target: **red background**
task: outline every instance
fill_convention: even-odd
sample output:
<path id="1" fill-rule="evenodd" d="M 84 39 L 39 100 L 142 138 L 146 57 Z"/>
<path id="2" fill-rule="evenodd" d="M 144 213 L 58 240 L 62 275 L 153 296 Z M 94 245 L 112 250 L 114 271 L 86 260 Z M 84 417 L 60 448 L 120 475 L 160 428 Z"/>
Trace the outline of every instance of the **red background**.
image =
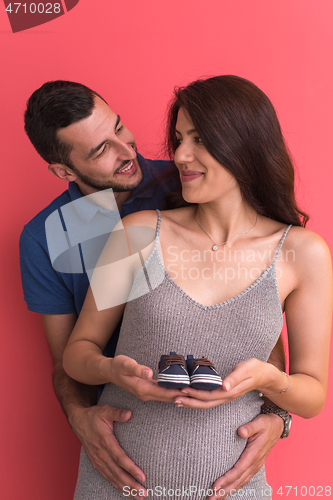
<path id="1" fill-rule="evenodd" d="M 170 0 L 166 1 L 144 0 L 80 0 L 79 4 L 67 14 L 49 23 L 21 33 L 12 34 L 4 7 L 0 5 L 1 129 L 1 195 L 2 209 L 0 262 L 2 275 L 1 286 L 2 323 L 1 350 L 2 410 L 0 414 L 1 451 L 0 466 L 0 498 L 7 500 L 71 500 L 75 484 L 79 450 L 78 442 L 68 426 L 52 391 L 51 380 L 51 361 L 38 316 L 27 311 L 21 290 L 18 256 L 18 238 L 24 224 L 65 188 L 65 184 L 48 173 L 46 165 L 33 149 L 24 133 L 22 116 L 27 98 L 41 84 L 50 79 L 69 79 L 85 83 L 107 99 L 114 110 L 120 113 L 124 122 L 136 136 L 140 152 L 150 157 L 158 155 L 163 137 L 163 122 L 166 106 L 175 85 L 185 84 L 201 76 L 221 74 L 235 74 L 250 79 L 268 94 L 277 109 L 283 130 L 298 167 L 298 198 L 302 207 L 311 214 L 310 228 L 322 235 L 332 249 L 333 235 L 331 224 L 332 191 L 331 146 L 332 142 L 333 36 L 332 24 L 333 8 L 331 0 L 204 0 Z M 331 386 L 325 409 L 318 417 L 308 421 L 295 417 L 290 438 L 277 444 L 267 460 L 268 478 L 275 491 L 274 498 L 286 498 L 286 485 L 298 487 L 297 496 L 311 497 L 301 486 L 333 486 L 331 453 L 333 446 L 331 427 L 333 399 Z M 289 498 L 296 498 L 296 489 L 289 492 Z M 283 496 L 276 494 L 281 485 Z"/>

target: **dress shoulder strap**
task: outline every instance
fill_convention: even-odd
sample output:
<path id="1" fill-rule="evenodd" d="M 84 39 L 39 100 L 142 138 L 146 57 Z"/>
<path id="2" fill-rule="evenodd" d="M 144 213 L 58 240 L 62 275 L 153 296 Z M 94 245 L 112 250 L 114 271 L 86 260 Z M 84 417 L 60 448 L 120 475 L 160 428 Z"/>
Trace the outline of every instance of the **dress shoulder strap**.
<path id="1" fill-rule="evenodd" d="M 285 230 L 281 239 L 277 250 L 274 258 L 273 263 L 275 263 L 279 254 L 284 241 L 289 230 L 292 226 L 293 225 L 289 225 Z"/>
<path id="2" fill-rule="evenodd" d="M 159 209 L 156 209 L 157 215 L 158 215 L 158 219 L 156 231 L 156 238 L 158 241 L 159 236 L 161 221 L 161 214 Z"/>

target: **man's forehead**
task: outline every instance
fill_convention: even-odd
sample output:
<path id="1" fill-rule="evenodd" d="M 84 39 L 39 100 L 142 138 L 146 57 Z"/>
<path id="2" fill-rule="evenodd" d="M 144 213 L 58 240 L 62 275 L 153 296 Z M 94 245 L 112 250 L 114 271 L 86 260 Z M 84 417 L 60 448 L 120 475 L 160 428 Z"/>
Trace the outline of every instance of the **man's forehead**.
<path id="1" fill-rule="evenodd" d="M 116 124 L 118 120 L 118 116 L 104 101 L 97 97 L 95 98 L 95 107 L 94 107 L 91 115 L 67 126 L 58 130 L 57 134 L 60 139 L 75 146 L 88 149 L 98 141 L 107 139 L 114 132 Z"/>

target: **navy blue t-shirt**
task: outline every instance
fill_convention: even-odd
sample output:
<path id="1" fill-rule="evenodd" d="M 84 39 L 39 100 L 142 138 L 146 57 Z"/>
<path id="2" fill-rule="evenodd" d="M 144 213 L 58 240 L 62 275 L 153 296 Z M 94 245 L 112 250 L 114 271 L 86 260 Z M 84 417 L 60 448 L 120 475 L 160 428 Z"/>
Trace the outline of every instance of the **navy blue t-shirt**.
<path id="1" fill-rule="evenodd" d="M 89 285 L 89 280 L 85 270 L 85 260 L 83 256 L 89 242 L 83 242 L 71 245 L 70 230 L 66 225 L 66 209 L 76 204 L 71 203 L 83 198 L 76 182 L 70 182 L 68 189 L 37 215 L 24 227 L 20 239 L 20 254 L 21 274 L 25 301 L 30 311 L 46 314 L 59 314 L 80 313 Z M 137 188 L 133 190 L 129 199 L 125 201 L 120 211 L 120 217 L 142 210 L 165 209 L 164 199 L 167 194 L 179 186 L 179 176 L 173 162 L 147 160 L 138 154 L 139 161 L 143 174 L 143 180 Z M 88 223 L 93 227 L 97 227 L 100 219 L 110 218 L 110 232 L 119 219 L 119 213 L 116 214 L 101 210 L 100 207 L 90 204 L 87 210 L 78 209 L 76 214 L 80 223 Z M 63 259 L 50 255 L 50 238 L 45 237 L 49 221 L 53 221 L 53 239 L 58 242 L 60 246 L 67 244 L 69 249 L 73 253 L 79 253 L 81 258 L 76 259 L 74 269 L 69 262 L 67 270 Z M 169 171 L 171 175 L 162 181 L 158 182 L 160 174 Z M 102 239 L 101 250 L 109 234 L 94 239 Z M 112 344 L 115 344 L 119 329 L 113 335 Z M 113 355 L 114 349 L 108 349 L 108 355 Z M 71 260 L 70 254 L 67 260 Z"/>

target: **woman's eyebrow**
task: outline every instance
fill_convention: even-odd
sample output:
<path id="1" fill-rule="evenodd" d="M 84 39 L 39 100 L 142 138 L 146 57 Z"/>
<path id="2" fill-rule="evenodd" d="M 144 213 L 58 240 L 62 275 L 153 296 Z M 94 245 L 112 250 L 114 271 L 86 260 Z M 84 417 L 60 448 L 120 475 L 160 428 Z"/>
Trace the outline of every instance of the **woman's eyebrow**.
<path id="1" fill-rule="evenodd" d="M 187 135 L 190 135 L 197 132 L 198 131 L 194 128 L 192 129 L 191 129 L 187 131 L 186 132 Z M 175 132 L 180 135 L 183 135 L 176 129 L 175 128 Z"/>

